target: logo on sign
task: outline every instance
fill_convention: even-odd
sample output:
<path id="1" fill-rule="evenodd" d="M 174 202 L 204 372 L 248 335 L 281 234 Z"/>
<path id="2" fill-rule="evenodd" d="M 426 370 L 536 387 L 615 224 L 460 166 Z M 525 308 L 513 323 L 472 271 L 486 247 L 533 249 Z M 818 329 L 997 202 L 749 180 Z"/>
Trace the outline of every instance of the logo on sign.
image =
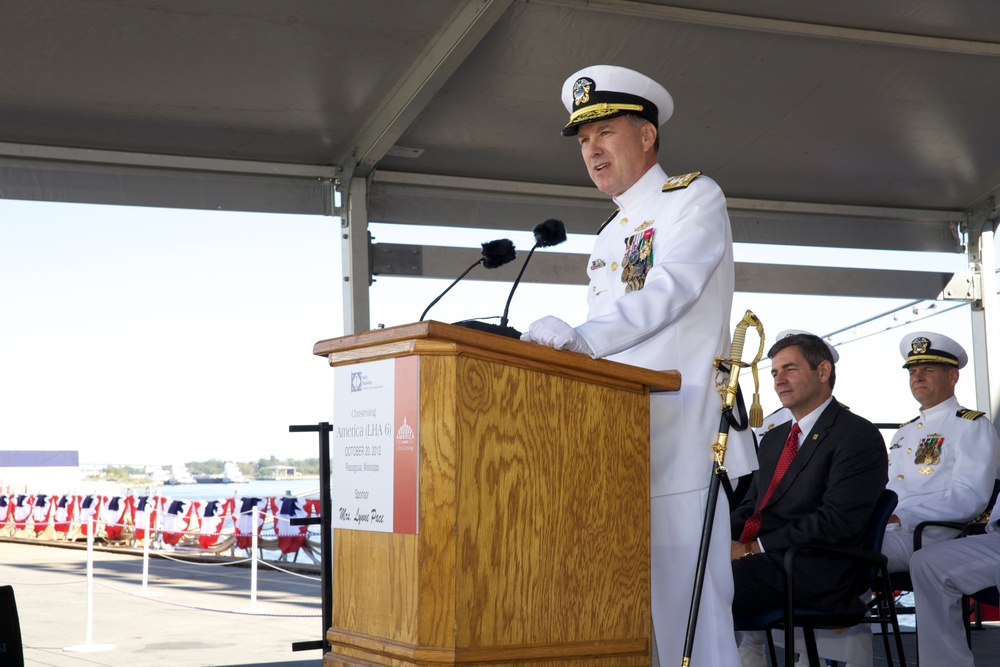
<path id="1" fill-rule="evenodd" d="M 351 372 L 351 392 L 360 392 L 362 389 L 362 372 Z"/>

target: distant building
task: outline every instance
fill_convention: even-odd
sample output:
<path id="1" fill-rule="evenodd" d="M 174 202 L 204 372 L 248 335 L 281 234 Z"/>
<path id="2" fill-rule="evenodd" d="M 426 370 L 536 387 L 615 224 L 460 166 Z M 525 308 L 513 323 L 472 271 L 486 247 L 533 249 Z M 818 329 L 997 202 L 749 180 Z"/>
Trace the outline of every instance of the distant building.
<path id="1" fill-rule="evenodd" d="M 79 461 L 79 452 L 75 450 L 0 450 L 0 488 L 8 488 L 14 491 L 32 493 L 40 492 L 52 493 L 54 488 L 61 491 L 79 486 L 81 482 L 81 471 Z"/>
<path id="2" fill-rule="evenodd" d="M 294 466 L 269 466 L 260 468 L 258 472 L 258 479 L 283 480 L 296 479 L 301 477 L 301 473 L 298 472 Z"/>

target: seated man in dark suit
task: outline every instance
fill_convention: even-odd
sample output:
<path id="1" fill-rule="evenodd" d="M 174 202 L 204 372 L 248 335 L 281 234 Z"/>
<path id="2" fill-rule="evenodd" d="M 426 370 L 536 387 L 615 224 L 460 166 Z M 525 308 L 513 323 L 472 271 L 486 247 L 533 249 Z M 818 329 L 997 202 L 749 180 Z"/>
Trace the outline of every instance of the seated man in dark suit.
<path id="1" fill-rule="evenodd" d="M 758 453 L 759 468 L 744 501 L 731 514 L 732 534 L 731 553 L 735 591 L 733 609 L 736 616 L 784 604 L 785 597 L 783 555 L 793 544 L 822 543 L 860 546 L 871 512 L 887 483 L 887 450 L 881 435 L 873 424 L 840 406 L 832 394 L 836 373 L 830 349 L 818 336 L 797 333 L 780 339 L 769 351 L 774 388 L 783 406 L 791 412 L 792 420 L 772 429 L 762 439 Z M 864 609 L 853 587 L 855 566 L 830 555 L 804 553 L 799 560 L 794 584 L 797 603 L 821 610 Z M 740 650 L 745 666 L 758 664 L 756 655 Z"/>

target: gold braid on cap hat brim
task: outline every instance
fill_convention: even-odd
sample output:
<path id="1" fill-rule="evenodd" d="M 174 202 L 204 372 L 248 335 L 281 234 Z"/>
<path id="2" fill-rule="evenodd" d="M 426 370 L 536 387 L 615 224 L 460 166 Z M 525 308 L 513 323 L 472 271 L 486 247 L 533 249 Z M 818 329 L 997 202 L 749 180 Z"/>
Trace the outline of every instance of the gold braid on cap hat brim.
<path id="1" fill-rule="evenodd" d="M 924 363 L 934 363 L 958 366 L 959 364 L 958 360 L 948 357 L 936 355 L 912 355 L 906 358 L 906 366 Z"/>
<path id="2" fill-rule="evenodd" d="M 634 112 L 641 112 L 645 109 L 643 105 L 631 104 L 598 103 L 579 109 L 571 114 L 567 127 L 576 123 L 586 122 L 602 118 L 623 112 L 633 111 Z"/>

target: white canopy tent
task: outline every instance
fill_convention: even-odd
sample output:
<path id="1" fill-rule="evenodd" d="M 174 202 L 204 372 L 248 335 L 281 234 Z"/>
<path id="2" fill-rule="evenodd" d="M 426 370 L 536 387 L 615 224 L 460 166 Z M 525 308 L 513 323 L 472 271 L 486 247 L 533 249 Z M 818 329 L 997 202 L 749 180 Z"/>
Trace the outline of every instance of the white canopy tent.
<path id="1" fill-rule="evenodd" d="M 371 274 L 451 277 L 469 254 L 456 249 L 369 243 L 368 221 L 524 230 L 549 216 L 564 220 L 570 233 L 591 233 L 611 210 L 558 132 L 566 117 L 557 95 L 564 77 L 588 64 L 612 63 L 636 68 L 663 82 L 676 98 L 677 110 L 665 128 L 660 160 L 671 174 L 702 170 L 724 186 L 736 242 L 967 253 L 970 270 L 954 276 L 931 272 L 740 264 L 736 284 L 739 291 L 955 299 L 971 302 L 979 401 L 998 421 L 1000 374 L 996 368 L 994 229 L 1000 212 L 1000 140 L 993 120 L 1000 95 L 1000 5 L 952 0 L 821 1 L 653 0 L 381 0 L 219 1 L 61 0 L 39 3 L 0 0 L 0 53 L 6 66 L 0 74 L 0 198 L 335 215 L 342 218 L 346 329 L 367 330 Z M 530 267 L 525 280 L 570 283 L 582 281 L 579 256 L 552 254 Z M 513 270 L 487 273 L 485 279 L 511 280 Z"/>

